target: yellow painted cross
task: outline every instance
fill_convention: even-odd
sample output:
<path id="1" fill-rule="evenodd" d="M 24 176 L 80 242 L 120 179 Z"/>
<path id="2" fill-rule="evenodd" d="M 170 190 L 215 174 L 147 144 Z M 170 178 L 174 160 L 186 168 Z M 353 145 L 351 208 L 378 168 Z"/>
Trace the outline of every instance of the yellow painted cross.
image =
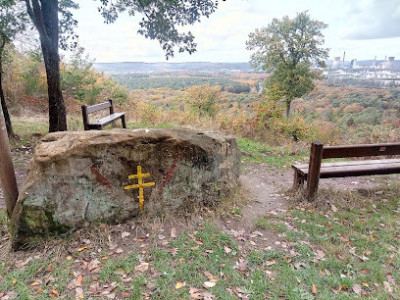
<path id="1" fill-rule="evenodd" d="M 155 185 L 155 182 L 143 183 L 142 179 L 145 177 L 149 177 L 150 175 L 150 173 L 146 173 L 142 174 L 141 166 L 137 166 L 137 174 L 135 175 L 131 175 L 127 178 L 132 179 L 138 179 L 138 184 L 131 185 L 127 186 L 124 187 L 125 190 L 134 189 L 138 188 L 139 190 L 139 205 L 140 211 L 143 211 L 144 198 L 143 193 L 143 188 L 145 187 L 149 187 Z"/>

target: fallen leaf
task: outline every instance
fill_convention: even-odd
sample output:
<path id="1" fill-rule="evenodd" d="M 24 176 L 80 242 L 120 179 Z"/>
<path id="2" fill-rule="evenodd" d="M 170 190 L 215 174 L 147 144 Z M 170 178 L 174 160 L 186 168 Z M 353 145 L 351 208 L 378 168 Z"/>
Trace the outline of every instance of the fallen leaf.
<path id="1" fill-rule="evenodd" d="M 123 298 L 131 298 L 133 294 L 132 292 L 124 291 L 122 291 L 121 294 Z"/>
<path id="2" fill-rule="evenodd" d="M 245 260 L 239 259 L 239 262 L 237 263 L 238 265 L 238 270 L 241 271 L 245 271 L 247 267 L 247 260 Z"/>
<path id="3" fill-rule="evenodd" d="M 339 236 L 344 242 L 348 244 L 349 242 L 350 244 L 350 239 L 347 235 L 343 234 L 338 234 Z"/>
<path id="4" fill-rule="evenodd" d="M 43 294 L 44 290 L 41 288 L 40 287 L 37 291 L 38 294 Z"/>
<path id="5" fill-rule="evenodd" d="M 27 264 L 32 260 L 32 257 L 29 257 L 29 258 L 22 262 L 16 265 L 17 268 L 19 269 L 23 267 Z"/>
<path id="6" fill-rule="evenodd" d="M 30 286 L 36 286 L 40 285 L 40 282 L 36 281 L 32 283 L 31 282 Z"/>
<path id="7" fill-rule="evenodd" d="M 180 281 L 176 283 L 175 288 L 176 289 L 180 289 L 185 286 L 186 283 L 184 282 L 180 282 Z"/>
<path id="8" fill-rule="evenodd" d="M 86 245 L 84 246 L 83 246 L 77 249 L 77 252 L 81 252 L 89 247 Z"/>
<path id="9" fill-rule="evenodd" d="M 41 267 L 36 271 L 35 276 L 35 278 L 37 274 L 38 275 L 44 268 L 44 266 Z"/>
<path id="10" fill-rule="evenodd" d="M 83 278 L 83 276 L 81 273 L 76 279 L 75 285 L 76 287 L 81 286 Z"/>
<path id="11" fill-rule="evenodd" d="M 384 280 L 383 284 L 386 292 L 391 293 L 393 292 L 392 288 L 389 282 L 385 281 Z"/>
<path id="12" fill-rule="evenodd" d="M 56 297 L 59 297 L 59 293 L 56 289 L 52 289 L 50 293 Z"/>
<path id="13" fill-rule="evenodd" d="M 315 296 L 317 293 L 317 288 L 315 284 L 313 284 L 312 287 L 312 292 Z"/>
<path id="14" fill-rule="evenodd" d="M 8 291 L 10 292 L 7 292 L 6 296 L 2 297 L 2 299 L 17 299 L 19 295 L 17 292 L 13 291 Z"/>
<path id="15" fill-rule="evenodd" d="M 175 228 L 172 228 L 170 234 L 171 237 L 173 238 L 177 238 L 177 232 Z"/>
<path id="16" fill-rule="evenodd" d="M 82 288 L 79 287 L 75 289 L 76 297 L 76 299 L 84 299 L 84 296 Z"/>
<path id="17" fill-rule="evenodd" d="M 95 260 L 90 261 L 87 268 L 88 268 L 88 269 L 91 273 L 94 269 L 98 268 L 99 261 L 97 259 L 93 259 Z"/>
<path id="18" fill-rule="evenodd" d="M 276 264 L 276 261 L 274 260 L 269 260 L 271 261 L 267 261 L 266 264 L 267 267 L 271 266 Z"/>
<path id="19" fill-rule="evenodd" d="M 213 282 L 217 282 L 219 280 L 213 276 L 210 272 L 206 271 L 202 273 L 209 279 L 209 281 Z"/>
<path id="20" fill-rule="evenodd" d="M 121 237 L 124 238 L 129 236 L 130 234 L 130 232 L 122 232 Z"/>
<path id="21" fill-rule="evenodd" d="M 191 298 L 194 299 L 203 299 L 203 296 L 201 290 L 200 290 L 196 288 L 190 287 L 189 292 Z"/>
<path id="22" fill-rule="evenodd" d="M 179 258 L 179 261 L 181 264 L 185 262 L 185 259 L 183 258 Z"/>
<path id="23" fill-rule="evenodd" d="M 206 288 L 211 288 L 215 286 L 216 284 L 216 282 L 211 281 L 207 281 L 203 283 L 203 286 Z"/>
<path id="24" fill-rule="evenodd" d="M 231 250 L 230 248 L 225 246 L 224 248 L 224 252 L 228 254 L 232 252 L 232 248 Z"/>
<path id="25" fill-rule="evenodd" d="M 317 250 L 316 253 L 315 259 L 319 260 L 323 260 L 324 259 L 326 255 L 324 251 L 320 250 Z"/>
<path id="26" fill-rule="evenodd" d="M 338 210 L 335 205 L 332 204 L 331 207 L 332 210 L 335 214 Z"/>
<path id="27" fill-rule="evenodd" d="M 47 272 L 51 272 L 53 267 L 53 264 L 51 263 L 47 266 L 46 270 Z"/>
<path id="28" fill-rule="evenodd" d="M 348 287 L 344 285 L 341 285 L 340 290 L 341 291 L 347 291 L 348 289 Z"/>
<path id="29" fill-rule="evenodd" d="M 149 268 L 149 263 L 141 263 L 141 264 L 135 267 L 135 270 L 142 273 L 146 272 Z"/>
<path id="30" fill-rule="evenodd" d="M 357 284 L 355 284 L 352 288 L 353 292 L 358 295 L 361 295 L 362 289 L 361 285 Z"/>
<path id="31" fill-rule="evenodd" d="M 95 282 L 91 284 L 90 283 L 89 292 L 90 293 L 94 295 L 98 295 L 99 294 L 100 286 L 98 282 Z"/>
<path id="32" fill-rule="evenodd" d="M 68 260 L 72 260 L 72 256 L 67 256 L 66 259 Z"/>
<path id="33" fill-rule="evenodd" d="M 212 294 L 208 292 L 204 292 L 202 295 L 204 300 L 211 300 L 215 298 L 215 295 Z"/>

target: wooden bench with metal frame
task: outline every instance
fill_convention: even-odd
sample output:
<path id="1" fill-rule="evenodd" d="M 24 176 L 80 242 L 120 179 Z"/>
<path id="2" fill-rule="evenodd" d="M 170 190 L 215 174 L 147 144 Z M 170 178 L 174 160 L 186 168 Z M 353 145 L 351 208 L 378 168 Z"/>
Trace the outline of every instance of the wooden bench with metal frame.
<path id="1" fill-rule="evenodd" d="M 361 157 L 389 156 L 400 155 L 400 143 L 380 144 L 351 145 L 347 146 L 336 146 L 324 147 L 322 142 L 317 141 L 312 143 L 311 147 L 309 164 L 296 164 L 291 166 L 295 170 L 294 179 L 294 183 L 293 188 L 296 189 L 302 186 L 307 179 L 307 184 L 306 197 L 310 200 L 314 197 L 318 189 L 319 178 L 345 177 L 370 175 L 389 174 L 400 173 L 400 159 L 361 160 L 341 162 L 322 163 L 322 159 Z"/>
<path id="2" fill-rule="evenodd" d="M 126 128 L 125 113 L 126 112 L 114 113 L 113 101 L 111 99 L 106 102 L 91 106 L 81 105 L 84 126 L 84 130 L 88 130 L 93 129 L 101 130 L 107 125 L 113 122 L 118 119 L 121 119 L 123 128 Z M 89 114 L 109 108 L 110 115 L 99 119 L 89 123 Z"/>

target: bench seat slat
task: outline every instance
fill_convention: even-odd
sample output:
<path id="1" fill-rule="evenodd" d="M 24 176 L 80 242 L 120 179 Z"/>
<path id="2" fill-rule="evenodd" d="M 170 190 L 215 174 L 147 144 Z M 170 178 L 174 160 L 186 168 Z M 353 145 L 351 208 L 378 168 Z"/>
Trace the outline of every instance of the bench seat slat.
<path id="1" fill-rule="evenodd" d="M 103 126 L 108 124 L 126 114 L 123 112 L 119 112 L 121 113 L 115 113 L 105 117 L 97 120 L 90 124 Z"/>
<path id="2" fill-rule="evenodd" d="M 322 163 L 321 165 L 320 178 L 342 177 L 357 176 L 377 174 L 383 174 L 400 173 L 400 159 L 384 159 L 382 160 L 367 160 L 343 162 L 327 163 Z M 303 176 L 307 176 L 309 169 L 308 164 L 299 164 L 291 166 Z"/>
<path id="3" fill-rule="evenodd" d="M 367 165 L 355 166 L 344 166 L 340 168 L 336 167 L 321 168 L 320 178 L 344 177 L 357 176 L 371 175 L 400 173 L 400 162 L 396 162 L 398 163 L 386 164 Z"/>
<path id="4" fill-rule="evenodd" d="M 340 162 L 322 163 L 321 166 L 326 167 L 333 167 L 337 166 L 339 167 L 343 166 L 358 165 L 379 164 L 386 164 L 384 163 L 390 164 L 394 162 L 400 162 L 400 159 L 380 159 L 378 160 L 357 160 L 342 162 Z M 292 167 L 296 169 L 307 169 L 309 168 L 309 164 L 294 164 Z"/>

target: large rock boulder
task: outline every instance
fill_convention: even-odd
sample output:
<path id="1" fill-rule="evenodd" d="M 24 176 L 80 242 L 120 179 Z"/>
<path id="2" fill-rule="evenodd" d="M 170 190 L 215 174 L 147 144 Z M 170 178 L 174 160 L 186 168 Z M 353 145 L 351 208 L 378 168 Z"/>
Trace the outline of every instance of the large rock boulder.
<path id="1" fill-rule="evenodd" d="M 117 223 L 135 217 L 140 214 L 138 179 L 131 176 L 137 174 L 140 165 L 141 172 L 148 175 L 140 180 L 144 183 L 156 184 L 143 187 L 144 210 L 156 213 L 188 211 L 195 205 L 213 204 L 237 185 L 240 168 L 240 152 L 234 138 L 219 133 L 209 132 L 197 132 L 184 129 L 167 129 L 125 130 L 121 129 L 107 131 L 61 132 L 48 134 L 37 147 L 12 217 L 12 232 L 13 244 L 15 248 L 27 243 L 34 244 L 51 235 L 56 235 L 81 227 L 84 223 L 103 222 Z"/>

